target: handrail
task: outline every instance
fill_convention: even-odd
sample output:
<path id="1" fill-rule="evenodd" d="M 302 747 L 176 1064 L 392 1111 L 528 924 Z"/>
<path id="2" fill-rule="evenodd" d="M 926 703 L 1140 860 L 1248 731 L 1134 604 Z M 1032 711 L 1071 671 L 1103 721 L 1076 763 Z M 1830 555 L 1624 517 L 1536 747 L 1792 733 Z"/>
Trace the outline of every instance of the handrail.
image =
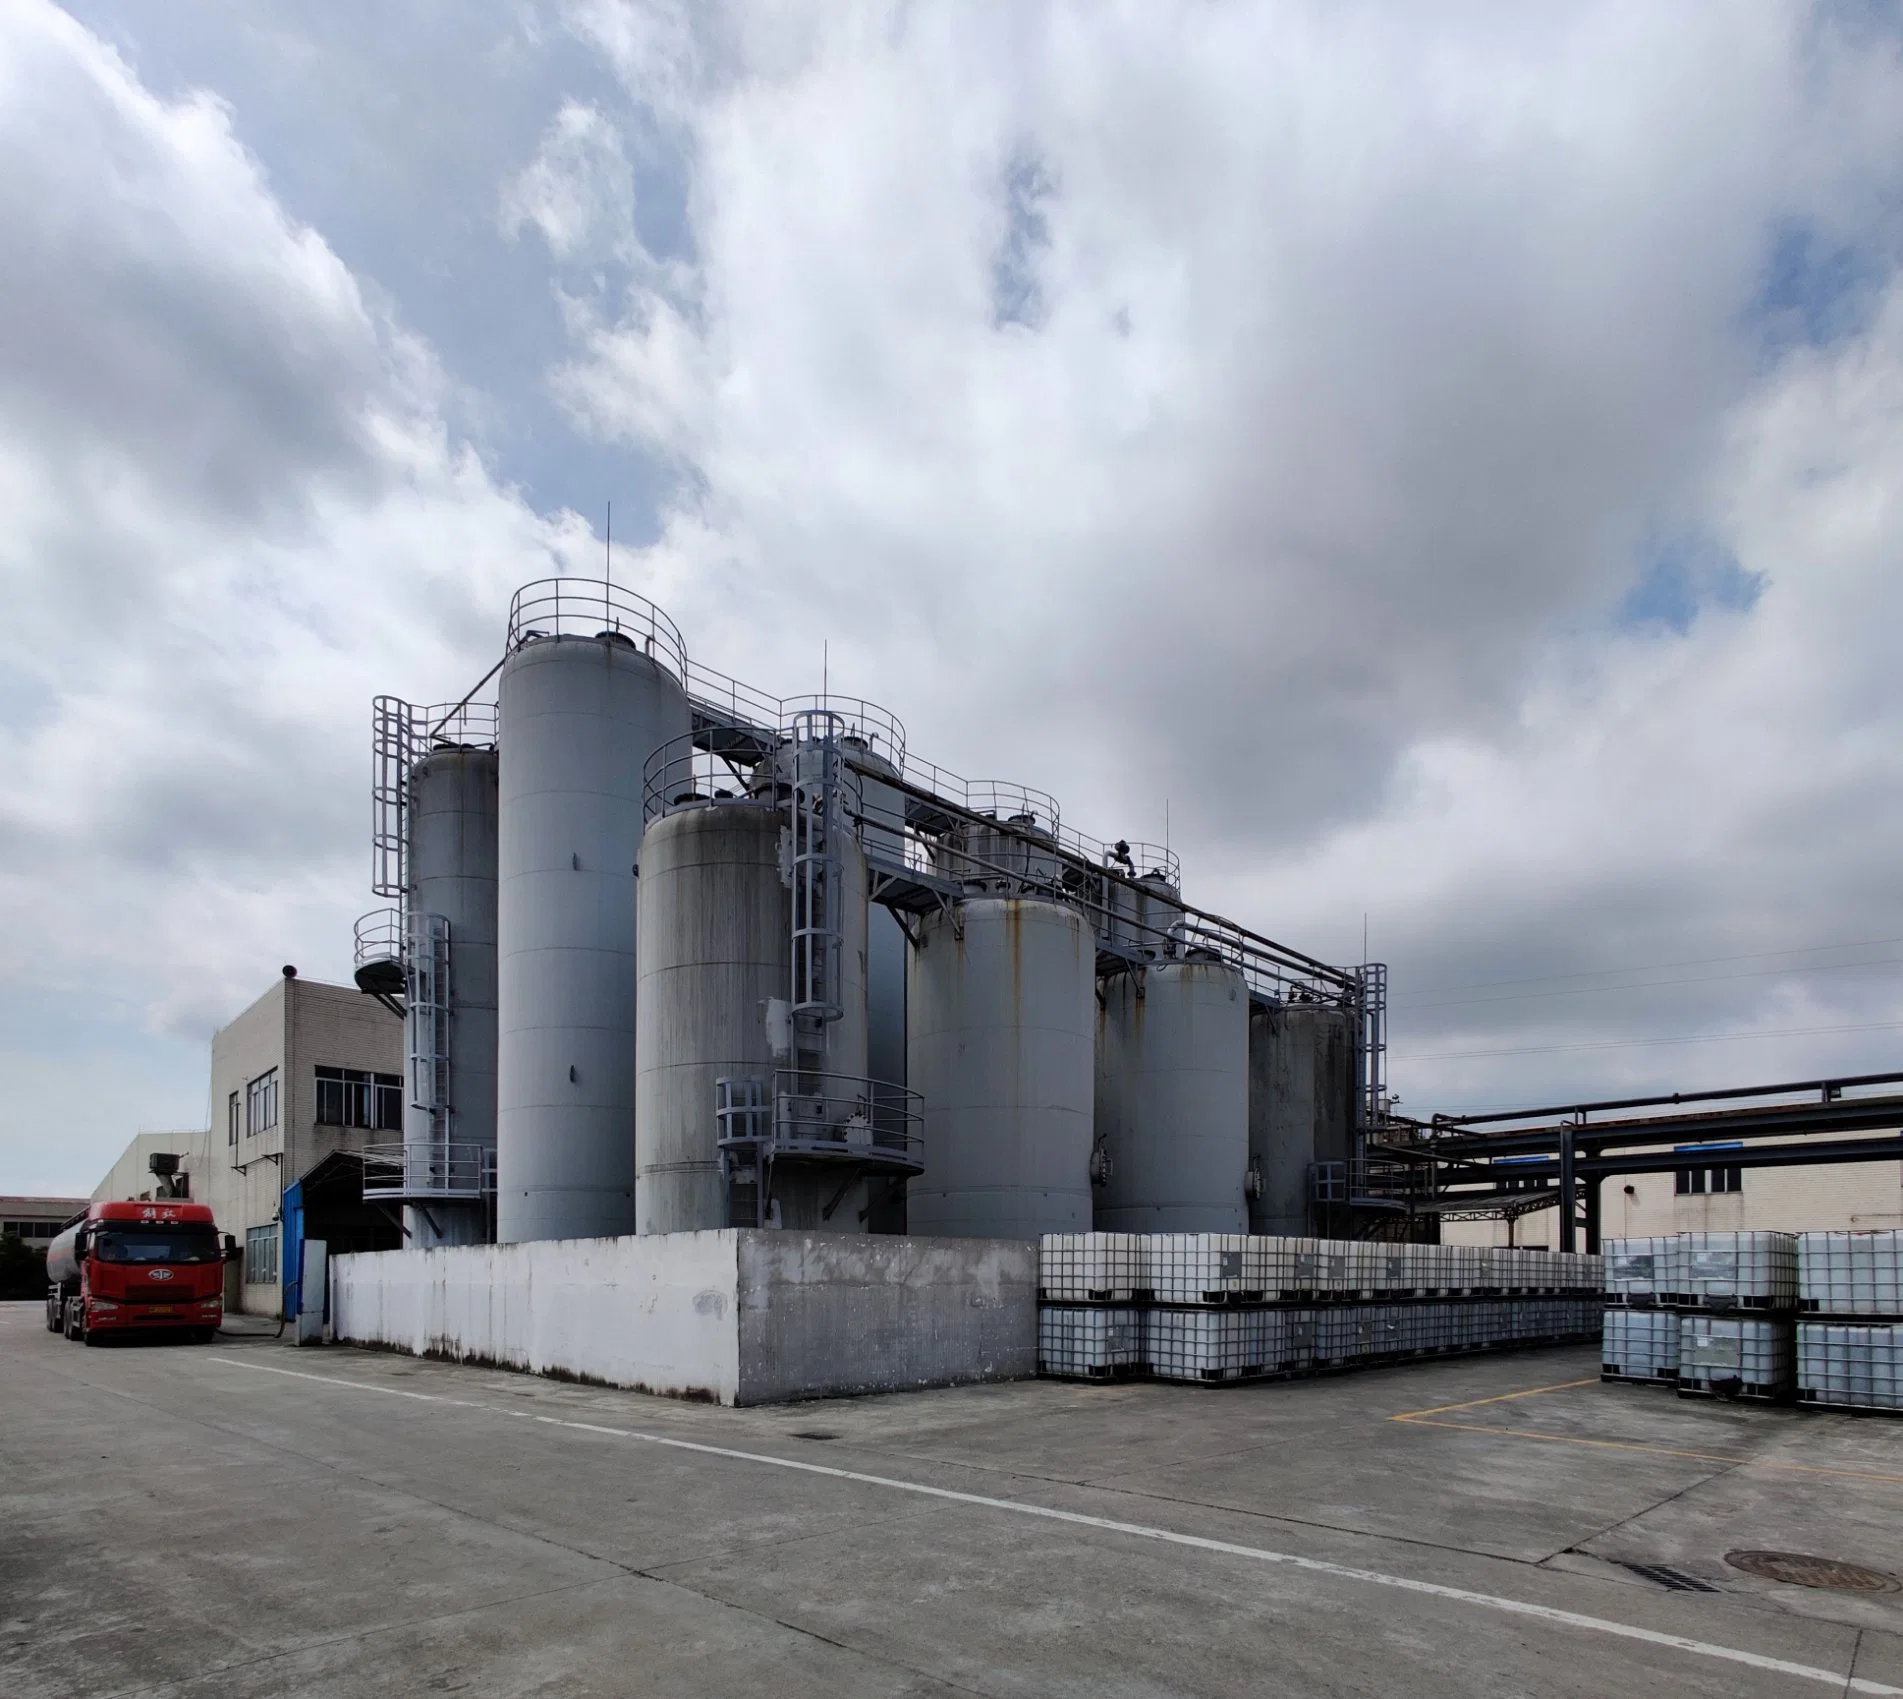
<path id="1" fill-rule="evenodd" d="M 495 1191 L 495 1152 L 492 1146 L 472 1143 L 392 1142 L 366 1145 L 362 1150 L 363 1174 L 362 1193 L 365 1198 L 393 1202 L 416 1201 L 478 1201 Z"/>
<path id="2" fill-rule="evenodd" d="M 654 603 L 622 586 L 600 580 L 560 577 L 535 581 L 518 589 L 511 603 L 507 633 L 507 651 L 512 654 L 528 642 L 549 638 L 582 636 L 619 639 L 642 651 L 685 685 L 688 679 L 688 657 L 683 637 L 670 618 Z"/>

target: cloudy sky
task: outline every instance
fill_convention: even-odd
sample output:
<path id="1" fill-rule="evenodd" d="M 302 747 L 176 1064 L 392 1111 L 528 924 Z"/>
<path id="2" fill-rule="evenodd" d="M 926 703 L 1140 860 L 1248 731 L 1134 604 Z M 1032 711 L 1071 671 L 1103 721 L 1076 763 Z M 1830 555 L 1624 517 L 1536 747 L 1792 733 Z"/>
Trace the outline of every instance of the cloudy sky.
<path id="1" fill-rule="evenodd" d="M 615 0 L 15 1 L 0 11 L 0 368 L 0 1190 L 87 1190 L 134 1130 L 205 1123 L 208 1037 L 289 963 L 340 980 L 368 890 L 368 698 L 453 698 L 497 658 L 509 591 L 532 577 L 597 571 L 611 501 L 618 573 L 671 611 L 697 658 L 775 692 L 847 687 L 890 705 L 931 760 L 1052 790 L 1085 831 L 1173 841 L 1194 896 L 1315 955 L 1392 964 L 1395 1086 L 1413 1111 L 1883 1069 L 1903 1060 L 1903 20 L 1892 6 L 1165 4 L 628 5 Z"/>

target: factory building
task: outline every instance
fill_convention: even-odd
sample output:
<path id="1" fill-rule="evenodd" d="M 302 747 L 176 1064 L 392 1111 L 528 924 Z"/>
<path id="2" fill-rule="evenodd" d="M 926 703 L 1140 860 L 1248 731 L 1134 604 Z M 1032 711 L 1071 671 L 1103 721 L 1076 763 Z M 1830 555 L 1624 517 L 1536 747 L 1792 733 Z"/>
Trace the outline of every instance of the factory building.
<path id="1" fill-rule="evenodd" d="M 324 1240 L 337 1251 L 397 1249 L 402 1232 L 386 1213 L 363 1200 L 363 1151 L 403 1126 L 402 1021 L 357 989 L 300 978 L 289 968 L 264 994 L 213 1037 L 211 1060 L 212 1127 L 206 1140 L 203 1185 L 193 1174 L 193 1200 L 211 1204 L 219 1230 L 234 1237 L 243 1255 L 227 1277 L 232 1306 L 252 1314 L 280 1315 L 284 1274 L 296 1271 L 296 1243 L 303 1235 Z"/>
<path id="2" fill-rule="evenodd" d="M 204 1130 L 142 1132 L 136 1134 L 92 1193 L 92 1201 L 148 1201 L 159 1198 L 205 1201 L 209 1184 L 210 1134 Z"/>

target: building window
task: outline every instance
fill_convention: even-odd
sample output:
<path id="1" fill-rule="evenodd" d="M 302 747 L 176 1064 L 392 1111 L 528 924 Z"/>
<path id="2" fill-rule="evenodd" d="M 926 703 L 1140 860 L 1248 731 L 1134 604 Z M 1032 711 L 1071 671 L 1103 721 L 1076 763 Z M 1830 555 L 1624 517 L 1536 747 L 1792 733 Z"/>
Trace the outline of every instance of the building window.
<path id="1" fill-rule="evenodd" d="M 1742 1192 L 1742 1170 L 1740 1166 L 1728 1165 L 1679 1170 L 1675 1176 L 1675 1195 L 1691 1195 L 1738 1193 Z M 1681 1146 L 1677 1149 L 1680 1154 L 1710 1151 L 1714 1153 L 1742 1148 L 1735 1142 L 1727 1144 Z"/>
<path id="2" fill-rule="evenodd" d="M 0 1235 L 10 1235 L 18 1237 L 24 1241 L 50 1240 L 58 1236 L 61 1227 L 55 1222 L 36 1220 L 0 1222 Z"/>
<path id="3" fill-rule="evenodd" d="M 244 1274 L 247 1284 L 272 1284 L 277 1282 L 279 1275 L 279 1248 L 278 1227 L 275 1223 L 249 1229 L 246 1236 L 244 1259 Z"/>
<path id="4" fill-rule="evenodd" d="M 228 1145 L 235 1147 L 239 1140 L 241 1119 L 240 1092 L 234 1091 L 229 1094 L 227 1124 Z"/>
<path id="5" fill-rule="evenodd" d="M 402 1081 L 401 1076 L 322 1066 L 316 1067 L 316 1122 L 321 1125 L 384 1131 L 400 1131 L 402 1126 Z"/>
<path id="6" fill-rule="evenodd" d="M 275 1068 L 249 1082 L 246 1091 L 246 1135 L 253 1136 L 275 1127 L 278 1122 L 278 1074 Z"/>

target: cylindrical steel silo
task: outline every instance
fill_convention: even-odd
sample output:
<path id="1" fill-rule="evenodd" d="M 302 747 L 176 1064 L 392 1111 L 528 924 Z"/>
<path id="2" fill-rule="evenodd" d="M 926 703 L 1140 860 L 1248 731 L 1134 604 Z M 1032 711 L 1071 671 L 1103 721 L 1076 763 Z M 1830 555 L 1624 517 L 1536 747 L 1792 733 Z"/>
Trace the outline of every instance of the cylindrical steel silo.
<path id="1" fill-rule="evenodd" d="M 1099 1231 L 1243 1233 L 1247 1227 L 1249 1000 L 1243 974 L 1224 960 L 1193 957 L 1158 961 L 1105 979 L 1098 1019 L 1095 1119 L 1097 1143 L 1107 1160 L 1107 1178 L 1098 1191 L 1093 1219 Z"/>
<path id="2" fill-rule="evenodd" d="M 788 895 L 780 869 L 781 814 L 767 803 L 738 801 L 683 809 L 651 820 L 642 846 L 636 1055 L 637 1200 L 640 1232 L 646 1234 L 702 1230 L 730 1225 L 717 1141 L 714 1081 L 724 1075 L 767 1075 L 773 1070 L 763 1012 L 767 999 L 786 998 L 790 975 Z"/>
<path id="3" fill-rule="evenodd" d="M 487 1234 L 487 1209 L 480 1196 L 460 1201 L 452 1194 L 479 1186 L 496 1145 L 498 760 L 496 748 L 460 745 L 444 738 L 411 767 L 408 785 L 408 933 L 414 945 L 431 937 L 430 916 L 441 921 L 448 970 L 441 1022 L 432 1022 L 432 1007 L 412 996 L 405 1020 L 410 1068 L 404 1096 L 405 1174 L 440 1186 L 444 1195 L 404 1211 L 410 1246 L 481 1243 Z M 434 1070 L 427 1063 L 437 1042 L 446 1052 Z M 442 1101 L 427 1107 L 433 1091 Z"/>
<path id="4" fill-rule="evenodd" d="M 1356 1089 L 1355 1012 L 1328 1003 L 1297 1003 L 1254 1005 L 1249 1019 L 1249 1162 L 1262 1181 L 1260 1195 L 1249 1203 L 1251 1233 L 1298 1236 L 1310 1232 L 1309 1172 L 1312 1162 L 1347 1162 L 1353 1154 Z"/>
<path id="5" fill-rule="evenodd" d="M 911 965 L 908 1012 L 909 1084 L 924 1097 L 924 1170 L 908 1187 L 908 1228 L 913 1234 L 1026 1238 L 1090 1229 L 1095 950 L 1093 929 L 1079 910 L 1032 898 L 973 897 L 923 919 Z"/>
<path id="6" fill-rule="evenodd" d="M 635 1230 L 635 1136 L 636 864 L 643 824 L 643 769 L 658 746 L 691 730 L 683 647 L 670 622 L 643 599 L 608 587 L 559 579 L 518 594 L 499 686 L 498 1087 L 497 1235 L 500 1242 L 623 1234 Z"/>

